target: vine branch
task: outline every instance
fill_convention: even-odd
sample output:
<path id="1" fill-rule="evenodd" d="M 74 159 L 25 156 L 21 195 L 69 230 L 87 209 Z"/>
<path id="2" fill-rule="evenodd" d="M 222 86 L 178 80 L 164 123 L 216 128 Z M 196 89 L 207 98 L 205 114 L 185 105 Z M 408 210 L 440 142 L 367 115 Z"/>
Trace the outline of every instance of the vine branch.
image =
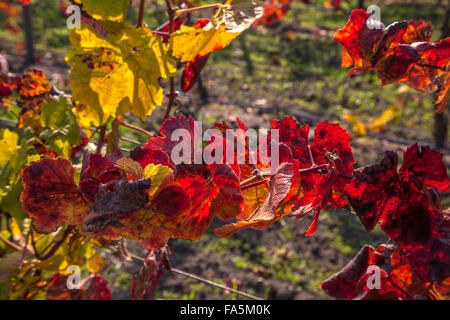
<path id="1" fill-rule="evenodd" d="M 5 238 L 1 235 L 0 236 L 0 240 L 4 242 L 6 244 L 12 248 L 16 250 L 21 251 L 23 248 L 19 246 Z"/>
<path id="2" fill-rule="evenodd" d="M 105 137 L 106 131 L 106 125 L 104 125 L 100 127 L 98 140 L 97 141 L 97 145 L 96 152 L 97 154 L 101 153 L 101 150 L 104 144 Z"/>
<path id="3" fill-rule="evenodd" d="M 176 97 L 175 88 L 175 81 L 174 77 L 170 77 L 169 82 L 170 80 L 170 90 L 167 96 L 168 100 L 164 117 L 164 119 L 168 119 L 169 118 L 170 112 Z M 167 9 L 166 10 L 167 13 L 169 18 L 169 34 L 172 35 L 174 31 L 174 22 L 175 12 L 172 7 L 170 0 L 165 0 Z M 170 39 L 169 42 L 169 49 L 172 53 L 173 47 L 173 43 Z"/>
<path id="4" fill-rule="evenodd" d="M 153 138 L 153 134 L 146 130 L 130 124 L 124 123 L 126 122 L 119 121 L 118 124 L 124 127 L 126 127 L 133 130 L 144 134 L 148 136 L 149 138 Z"/>
<path id="5" fill-rule="evenodd" d="M 172 272 L 188 278 L 194 279 L 214 287 L 229 291 L 240 295 L 253 300 L 263 300 L 262 298 L 243 292 L 227 286 L 225 285 L 219 284 L 210 280 L 200 277 L 191 273 L 186 272 L 175 268 L 171 268 Z M 139 256 L 133 254 L 129 254 L 130 257 L 134 259 L 138 260 L 145 263 L 145 259 Z"/>
<path id="6" fill-rule="evenodd" d="M 213 4 L 201 6 L 191 8 L 181 9 L 175 11 L 175 16 L 177 16 L 181 15 L 185 13 L 189 13 L 197 11 L 209 9 L 221 8 L 224 6 L 220 3 L 217 3 Z"/>
<path id="7" fill-rule="evenodd" d="M 145 0 L 140 0 L 140 4 L 138 16 L 138 19 L 136 27 L 141 27 L 143 24 L 143 20 L 145 8 Z"/>

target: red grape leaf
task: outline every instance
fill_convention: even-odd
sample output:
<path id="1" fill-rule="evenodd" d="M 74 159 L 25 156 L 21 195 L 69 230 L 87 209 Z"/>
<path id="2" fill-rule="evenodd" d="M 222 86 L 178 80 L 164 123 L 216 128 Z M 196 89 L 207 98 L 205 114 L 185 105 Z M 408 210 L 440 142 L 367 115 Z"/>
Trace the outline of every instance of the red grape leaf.
<path id="1" fill-rule="evenodd" d="M 389 274 L 392 280 L 396 285 L 400 287 L 405 291 L 412 295 L 420 295 L 426 290 L 427 284 L 419 278 L 413 269 L 409 262 L 407 255 L 402 255 L 400 251 L 395 251 L 391 256 L 390 269 Z"/>
<path id="2" fill-rule="evenodd" d="M 369 265 L 370 258 L 374 253 L 374 249 L 371 245 L 366 245 L 360 249 L 360 250 L 353 259 L 348 262 L 344 268 L 337 273 L 326 280 L 321 285 L 322 289 L 329 295 L 338 299 L 355 299 L 359 294 L 356 290 L 357 285 L 361 277 L 363 277 Z"/>
<path id="3" fill-rule="evenodd" d="M 29 213 L 33 220 L 33 224 L 37 231 L 44 233 L 48 233 L 54 231 L 64 222 L 75 227 L 80 231 L 82 221 L 89 211 L 89 207 L 84 200 L 80 191 L 74 181 L 74 170 L 71 162 L 63 158 L 59 157 L 55 159 L 42 159 L 37 162 L 33 162 L 22 171 L 22 180 L 24 185 L 24 189 L 21 195 L 21 199 L 23 210 Z"/>
<path id="4" fill-rule="evenodd" d="M 433 239 L 425 245 L 420 245 L 412 246 L 402 245 L 401 249 L 406 256 L 407 254 L 410 264 L 418 276 L 425 281 L 444 282 L 450 275 L 450 215 L 448 210 L 440 212 L 440 222 L 438 222 L 436 217 L 434 223 L 438 225 L 439 231 L 433 234 Z"/>
<path id="5" fill-rule="evenodd" d="M 136 300 L 149 300 L 153 299 L 155 290 L 156 289 L 159 278 L 163 275 L 164 269 L 171 271 L 169 264 L 168 258 L 169 252 L 167 247 L 162 250 L 158 251 L 149 251 L 146 256 L 144 263 L 139 271 L 138 275 L 132 279 L 132 285 L 130 291 L 131 299 Z"/>
<path id="6" fill-rule="evenodd" d="M 406 44 L 411 44 L 417 42 L 430 42 L 432 38 L 433 31 L 432 22 L 426 22 L 423 20 L 416 21 L 410 20 L 407 27 L 406 31 L 402 37 Z"/>
<path id="7" fill-rule="evenodd" d="M 191 139 L 191 155 L 193 160 L 194 152 L 194 146 L 198 145 L 199 140 L 195 141 L 193 138 L 197 136 L 194 133 L 199 131 L 194 119 L 192 116 L 186 118 L 184 115 L 180 115 L 178 118 L 174 117 L 165 120 L 161 127 L 161 131 L 160 132 L 161 136 L 150 138 L 148 142 L 145 146 L 147 149 L 147 147 L 154 150 L 160 150 L 166 153 L 170 157 L 173 149 L 176 145 L 180 143 L 179 141 L 172 141 L 171 139 L 172 135 L 175 130 L 187 130 L 188 135 Z"/>
<path id="8" fill-rule="evenodd" d="M 181 88 L 184 93 L 190 90 L 197 80 L 201 72 L 205 66 L 209 58 L 209 54 L 202 56 L 199 55 L 191 61 L 187 63 L 183 72 L 181 80 Z"/>
<path id="9" fill-rule="evenodd" d="M 173 169 L 173 165 L 170 162 L 169 156 L 164 152 L 160 150 L 155 150 L 150 147 L 141 147 L 139 146 L 132 150 L 130 154 L 130 158 L 139 163 L 143 169 L 149 164 L 153 163 L 154 164 L 160 164 L 169 167 Z"/>
<path id="10" fill-rule="evenodd" d="M 398 158 L 394 152 L 386 152 L 384 158 L 376 164 L 358 169 L 353 172 L 354 178 L 345 188 L 350 204 L 355 210 L 362 223 L 365 227 L 367 231 L 371 231 L 378 222 L 384 210 L 391 207 L 389 198 L 393 191 L 392 185 L 397 175 L 396 171 Z"/>
<path id="11" fill-rule="evenodd" d="M 101 275 L 95 275 L 90 282 L 89 286 L 88 286 L 84 292 L 83 300 L 110 300 L 112 299 L 112 295 L 110 290 L 108 286 L 108 282 L 107 281 L 103 279 Z"/>
<path id="12" fill-rule="evenodd" d="M 168 185 L 170 186 L 163 187 L 155 196 L 152 200 L 151 204 L 157 212 L 171 217 L 175 217 L 179 216 L 185 212 L 190 206 L 190 199 L 188 195 L 183 188 L 177 185 Z"/>
<path id="13" fill-rule="evenodd" d="M 50 300 L 112 300 L 112 295 L 108 285 L 107 281 L 103 279 L 101 275 L 96 275 L 92 277 L 87 288 L 82 287 L 79 289 L 68 289 L 67 284 L 68 276 L 64 276 L 57 272 L 53 277 L 51 281 L 47 290 L 47 299 Z"/>
<path id="14" fill-rule="evenodd" d="M 328 174 L 321 175 L 319 179 L 315 182 L 314 187 L 313 193 L 315 194 L 313 201 L 311 205 L 314 211 L 314 218 L 311 224 L 305 232 L 305 236 L 311 235 L 315 233 L 317 229 L 318 220 L 320 212 L 323 206 L 324 206 L 331 196 L 332 192 L 331 186 L 334 182 L 336 178 L 335 170 L 331 170 Z"/>
<path id="15" fill-rule="evenodd" d="M 361 37 L 362 34 L 367 34 L 371 31 L 367 28 L 366 23 L 367 20 L 370 16 L 370 14 L 363 10 L 359 9 L 352 11 L 351 16 L 344 27 L 336 32 L 334 36 L 334 40 L 341 44 L 346 50 L 348 54 L 352 57 L 355 68 L 364 69 L 369 67 L 368 61 L 364 59 L 364 55 L 360 47 L 360 38 L 374 42 L 376 41 L 371 41 L 373 37 Z M 377 35 L 376 38 L 379 38 L 378 32 L 375 31 L 374 35 Z M 372 51 L 373 49 L 373 45 L 374 44 L 370 43 Z"/>
<path id="16" fill-rule="evenodd" d="M 80 178 L 80 188 L 86 198 L 92 202 L 95 202 L 95 196 L 99 189 L 100 184 L 105 184 L 112 188 L 120 179 L 124 178 L 124 176 L 120 169 L 114 165 L 115 159 L 111 159 L 98 154 L 87 154 L 84 158 Z"/>
<path id="17" fill-rule="evenodd" d="M 391 50 L 380 58 L 376 64 L 375 69 L 378 76 L 381 80 L 383 85 L 399 82 L 403 82 L 408 79 L 410 70 L 413 68 L 416 63 L 420 61 L 420 56 L 416 50 L 412 46 L 406 45 L 398 45 Z"/>
<path id="18" fill-rule="evenodd" d="M 428 147 L 419 147 L 416 143 L 407 149 L 404 154 L 404 159 L 402 165 L 399 170 L 400 174 L 407 172 L 413 173 L 425 184 L 436 188 L 443 191 L 450 191 L 450 180 L 447 174 L 447 169 L 443 161 L 441 153 L 434 151 Z"/>

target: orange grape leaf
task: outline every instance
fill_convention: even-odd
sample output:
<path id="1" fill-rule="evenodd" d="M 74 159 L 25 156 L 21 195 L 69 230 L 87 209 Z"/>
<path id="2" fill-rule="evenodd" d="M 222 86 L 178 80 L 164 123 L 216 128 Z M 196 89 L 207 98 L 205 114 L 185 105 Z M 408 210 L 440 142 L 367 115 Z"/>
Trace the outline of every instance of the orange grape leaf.
<path id="1" fill-rule="evenodd" d="M 238 231 L 249 227 L 262 230 L 267 228 L 286 214 L 286 210 L 280 210 L 280 205 L 289 193 L 292 183 L 292 179 L 295 175 L 294 170 L 294 164 L 286 162 L 280 165 L 280 167 L 277 173 L 272 176 L 270 180 L 267 196 L 262 204 L 258 206 L 254 212 L 244 220 L 222 226 L 213 230 L 215 234 L 221 237 L 229 237 Z"/>
<path id="2" fill-rule="evenodd" d="M 22 171 L 22 180 L 24 185 L 24 189 L 21 195 L 21 199 L 23 210 L 29 213 L 33 220 L 33 224 L 37 231 L 44 233 L 55 231 L 58 227 L 64 223 L 75 227 L 81 231 L 81 224 L 89 209 L 74 181 L 74 170 L 71 162 L 63 158 L 59 157 L 55 159 L 42 159 L 37 162 L 33 162 Z"/>
<path id="3" fill-rule="evenodd" d="M 194 240 L 199 239 L 210 225 L 215 215 L 223 220 L 227 220 L 237 216 L 241 211 L 243 203 L 243 199 L 240 190 L 239 179 L 231 167 L 227 164 L 209 166 L 203 165 L 181 165 L 177 166 L 175 171 L 176 181 L 183 185 L 191 200 L 191 208 L 184 218 L 183 222 L 179 227 L 176 233 L 176 237 Z"/>

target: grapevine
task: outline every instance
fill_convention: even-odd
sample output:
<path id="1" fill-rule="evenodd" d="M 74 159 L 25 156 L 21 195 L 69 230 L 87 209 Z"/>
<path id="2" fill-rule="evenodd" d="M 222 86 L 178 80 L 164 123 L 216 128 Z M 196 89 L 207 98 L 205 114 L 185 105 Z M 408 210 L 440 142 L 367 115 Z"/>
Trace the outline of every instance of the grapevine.
<path id="1" fill-rule="evenodd" d="M 441 207 L 440 193 L 450 192 L 450 181 L 442 154 L 426 146 L 411 144 L 402 155 L 386 150 L 377 163 L 357 168 L 353 152 L 351 135 L 337 123 L 322 120 L 313 128 L 289 115 L 270 121 L 267 149 L 279 151 L 278 165 L 274 166 L 270 156 L 259 149 L 255 152 L 247 135 L 251 130 L 238 118 L 233 122 L 217 122 L 211 128 L 221 133 L 200 145 L 195 137 L 204 133 L 192 115 L 185 115 L 176 87 L 178 76 L 181 92 L 188 92 L 197 81 L 210 56 L 227 46 L 249 28 L 262 24 L 271 26 L 287 15 L 291 1 L 228 0 L 224 3 L 189 8 L 166 1 L 167 22 L 153 31 L 144 23 L 145 0 L 140 0 L 136 26 L 125 21 L 130 0 L 118 0 L 113 7 L 107 1 L 73 0 L 81 9 L 83 17 L 82 27 L 71 31 L 69 37 L 72 48 L 64 58 L 70 67 L 70 92 L 64 92 L 51 85 L 43 72 L 33 68 L 18 74 L 2 72 L 0 79 L 0 108 L 8 114 L 15 105 L 21 110 L 12 130 L 2 128 L 0 135 L 0 287 L 6 289 L 8 299 L 39 299 L 108 300 L 113 298 L 107 282 L 100 273 L 105 262 L 101 254 L 111 250 L 123 261 L 141 260 L 143 264 L 132 280 L 130 294 L 131 299 L 153 299 L 160 276 L 167 272 L 185 273 L 170 266 L 170 239 L 199 240 L 210 228 L 217 237 L 225 238 L 245 229 L 265 230 L 279 222 L 314 217 L 303 236 L 313 236 L 320 227 L 320 217 L 324 210 L 341 209 L 356 215 L 367 232 L 379 228 L 388 238 L 387 242 L 376 247 L 365 245 L 343 269 L 321 283 L 321 287 L 329 296 L 340 299 L 450 299 L 450 210 Z M 432 23 L 411 20 L 371 29 L 366 24 L 371 15 L 363 10 L 354 10 L 345 26 L 335 33 L 334 40 L 343 46 L 342 67 L 351 67 L 350 78 L 373 70 L 384 85 L 401 82 L 420 92 L 436 92 L 436 112 L 444 112 L 449 97 L 450 38 L 431 43 Z M 130 115 L 145 121 L 157 107 L 165 109 L 164 120 L 157 134 L 128 122 Z M 121 127 L 146 135 L 147 142 L 130 150 L 122 148 Z M 173 158 L 179 143 L 171 138 L 182 130 L 188 146 L 182 153 L 191 161 L 180 163 Z M 72 265 L 82 266 L 85 275 L 77 289 L 66 288 Z M 128 253 L 127 240 L 137 241 L 147 253 L 144 258 Z M 372 267 L 379 269 L 381 285 L 376 289 L 369 287 Z M 209 154 L 218 161 L 211 163 L 193 163 L 197 153 Z M 226 154 L 218 154 L 218 146 L 235 151 L 231 162 Z M 191 19 L 190 13 L 206 12 L 209 18 Z M 341 10 L 341 1 L 332 1 L 326 6 Z M 219 227 L 211 228 L 214 218 L 222 221 Z M 230 129 L 238 133 L 231 138 L 227 133 Z M 236 160 L 241 155 L 245 163 Z"/>

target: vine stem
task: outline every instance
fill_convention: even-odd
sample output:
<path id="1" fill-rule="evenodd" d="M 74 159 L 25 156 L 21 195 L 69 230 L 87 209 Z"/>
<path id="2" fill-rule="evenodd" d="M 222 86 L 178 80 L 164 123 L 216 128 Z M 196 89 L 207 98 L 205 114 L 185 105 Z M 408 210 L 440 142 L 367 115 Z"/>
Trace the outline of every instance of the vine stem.
<path id="1" fill-rule="evenodd" d="M 64 233 L 61 239 L 53 243 L 53 245 L 48 252 L 43 255 L 42 254 L 44 253 L 38 253 L 38 252 L 35 246 L 36 244 L 32 238 L 31 242 L 36 256 L 39 260 L 46 260 L 54 255 L 54 254 L 60 247 L 64 242 L 68 236 L 72 231 L 73 227 L 69 227 Z M 48 248 L 48 247 L 44 250 L 45 252 Z M 33 235 L 33 233 L 30 234 Z"/>
<path id="2" fill-rule="evenodd" d="M 447 68 L 443 67 L 436 66 L 423 63 L 417 63 L 417 65 L 424 67 L 426 67 L 440 70 L 444 72 L 448 71 Z"/>
<path id="3" fill-rule="evenodd" d="M 120 136 L 119 133 L 119 125 L 120 121 L 118 119 L 114 119 L 112 122 L 111 127 L 111 134 L 110 134 L 108 143 L 107 148 L 107 153 L 114 153 L 119 147 Z"/>
<path id="4" fill-rule="evenodd" d="M 178 16 L 185 13 L 189 13 L 197 11 L 209 9 L 221 8 L 224 6 L 220 3 L 216 3 L 214 4 L 213 4 L 201 6 L 191 8 L 181 9 L 175 11 L 175 16 Z"/>
<path id="5" fill-rule="evenodd" d="M 263 300 L 262 298 L 243 292 L 227 286 L 225 285 L 219 284 L 210 280 L 200 277 L 191 273 L 186 272 L 175 268 L 171 268 L 172 272 L 188 278 L 194 279 L 209 285 L 215 287 L 235 293 L 250 299 L 257 300 Z M 139 256 L 133 254 L 129 254 L 130 257 L 134 259 L 138 260 L 145 263 L 145 259 Z"/>
<path id="6" fill-rule="evenodd" d="M 29 239 L 31 236 L 32 231 L 33 233 L 31 226 L 30 229 L 27 234 L 26 237 L 25 244 L 23 248 L 19 269 L 22 269 L 24 265 L 25 261 Z"/>
<path id="7" fill-rule="evenodd" d="M 307 148 L 308 152 L 308 156 L 309 156 L 312 167 L 315 167 L 316 165 L 314 161 L 310 144 L 308 144 Z"/>
<path id="8" fill-rule="evenodd" d="M 104 125 L 100 127 L 98 140 L 97 141 L 97 145 L 96 152 L 97 154 L 101 153 L 101 150 L 104 144 L 104 142 L 106 131 L 106 125 Z"/>
<path id="9" fill-rule="evenodd" d="M 394 287 L 410 298 L 414 297 L 413 296 L 398 285 L 394 282 L 391 276 L 389 275 L 387 279 Z"/>
<path id="10" fill-rule="evenodd" d="M 0 236 L 0 240 L 4 242 L 6 244 L 14 249 L 19 251 L 23 250 L 23 248 L 19 246 L 5 238 L 1 235 Z"/>
<path id="11" fill-rule="evenodd" d="M 33 143 L 33 142 L 41 145 L 42 146 L 48 151 L 50 150 L 49 147 L 38 138 L 37 137 L 33 137 L 26 141 L 27 144 Z"/>
<path id="12" fill-rule="evenodd" d="M 119 125 L 120 125 L 144 134 L 148 136 L 149 138 L 153 138 L 153 134 L 148 131 L 145 130 L 136 126 L 119 121 Z"/>
<path id="13" fill-rule="evenodd" d="M 139 10 L 138 19 L 136 27 L 141 27 L 143 25 L 143 21 L 145 5 L 145 0 L 140 0 L 140 5 Z"/>
<path id="14" fill-rule="evenodd" d="M 164 119 L 168 119 L 170 114 L 170 112 L 176 97 L 175 90 L 175 81 L 174 77 L 170 77 L 170 90 L 167 96 L 168 100 L 164 117 Z M 172 7 L 170 0 L 165 0 L 166 4 L 166 11 L 168 15 L 169 19 L 169 33 L 171 36 L 174 31 L 174 22 L 175 12 Z M 173 43 L 170 39 L 169 42 L 169 51 L 172 52 L 173 47 Z"/>
<path id="15" fill-rule="evenodd" d="M 258 173 L 246 180 L 240 183 L 241 190 L 244 190 L 249 188 L 255 186 L 262 184 L 262 183 L 257 183 L 260 182 L 259 180 L 263 179 L 266 177 L 273 176 L 271 175 L 273 174 L 269 173 L 258 172 Z M 328 167 L 328 164 L 324 164 L 320 165 L 315 165 L 309 168 L 304 169 L 300 169 L 298 172 L 300 175 L 312 172 L 315 172 L 324 169 Z M 264 184 L 267 180 L 262 180 Z M 255 183 L 255 181 L 259 182 Z"/>

